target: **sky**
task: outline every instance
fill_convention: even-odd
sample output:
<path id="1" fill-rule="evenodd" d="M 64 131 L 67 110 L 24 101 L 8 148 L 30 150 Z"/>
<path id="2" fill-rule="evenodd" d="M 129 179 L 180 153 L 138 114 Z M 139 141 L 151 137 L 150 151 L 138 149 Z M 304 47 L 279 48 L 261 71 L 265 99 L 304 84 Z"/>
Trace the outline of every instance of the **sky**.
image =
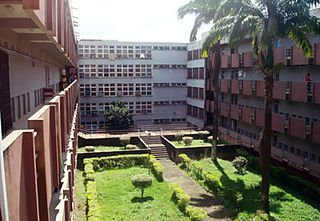
<path id="1" fill-rule="evenodd" d="M 94 39 L 113 40 L 126 41 L 149 42 L 189 42 L 189 37 L 194 21 L 194 15 L 186 15 L 183 19 L 179 19 L 177 15 L 177 11 L 179 7 L 189 2 L 189 0 L 72 0 L 72 4 L 74 15 L 77 19 L 79 25 L 76 29 L 80 36 L 78 39 Z M 199 30 L 198 39 L 201 40 L 201 33 L 209 30 L 209 26 L 204 26 Z"/>

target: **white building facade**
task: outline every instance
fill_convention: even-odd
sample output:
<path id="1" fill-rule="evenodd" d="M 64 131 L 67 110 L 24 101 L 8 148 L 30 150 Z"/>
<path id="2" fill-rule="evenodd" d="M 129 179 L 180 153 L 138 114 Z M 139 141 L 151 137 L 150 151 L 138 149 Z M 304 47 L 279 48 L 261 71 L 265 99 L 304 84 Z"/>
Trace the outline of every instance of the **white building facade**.
<path id="1" fill-rule="evenodd" d="M 80 81 L 80 99 L 81 121 L 83 128 L 92 129 L 104 128 L 105 124 L 105 120 L 104 113 L 110 106 L 112 102 L 120 100 L 125 102 L 133 119 L 136 126 L 142 125 L 163 124 L 181 122 L 186 122 L 187 118 L 187 43 L 158 43 L 136 42 L 127 42 L 96 40 L 80 40 L 78 44 L 79 62 L 78 70 Z"/>

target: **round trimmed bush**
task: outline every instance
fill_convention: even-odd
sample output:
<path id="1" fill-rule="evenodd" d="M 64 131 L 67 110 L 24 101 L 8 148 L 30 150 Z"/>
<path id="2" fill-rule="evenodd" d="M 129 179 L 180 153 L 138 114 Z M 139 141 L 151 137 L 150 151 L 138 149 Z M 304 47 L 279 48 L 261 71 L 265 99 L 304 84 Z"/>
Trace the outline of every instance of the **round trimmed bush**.
<path id="1" fill-rule="evenodd" d="M 86 152 L 94 152 L 95 151 L 95 147 L 93 146 L 86 146 L 85 149 Z"/>
<path id="2" fill-rule="evenodd" d="M 146 174 L 141 174 L 137 175 L 133 177 L 132 178 L 132 185 L 136 188 L 137 188 L 141 190 L 141 198 L 143 198 L 144 190 L 146 188 L 150 187 L 152 184 L 152 177 Z"/>
<path id="3" fill-rule="evenodd" d="M 199 134 L 199 138 L 203 140 L 206 140 L 207 138 L 210 134 L 210 132 L 206 130 L 202 131 L 199 131 L 198 134 Z"/>
<path id="4" fill-rule="evenodd" d="M 185 146 L 191 145 L 193 140 L 193 137 L 187 136 L 186 136 L 182 138 L 183 142 L 184 142 Z"/>
<path id="5" fill-rule="evenodd" d="M 237 171 L 237 173 L 242 174 L 243 174 L 247 171 L 246 170 L 248 164 L 248 160 L 245 157 L 239 156 L 235 158 L 232 162 L 233 165 Z"/>
<path id="6" fill-rule="evenodd" d="M 137 149 L 139 148 L 135 145 L 131 144 L 127 144 L 125 148 L 126 149 L 130 150 Z"/>
<path id="7" fill-rule="evenodd" d="M 126 145 L 130 144 L 130 136 L 126 135 L 122 135 L 119 137 L 119 141 L 122 146 L 126 146 Z"/>

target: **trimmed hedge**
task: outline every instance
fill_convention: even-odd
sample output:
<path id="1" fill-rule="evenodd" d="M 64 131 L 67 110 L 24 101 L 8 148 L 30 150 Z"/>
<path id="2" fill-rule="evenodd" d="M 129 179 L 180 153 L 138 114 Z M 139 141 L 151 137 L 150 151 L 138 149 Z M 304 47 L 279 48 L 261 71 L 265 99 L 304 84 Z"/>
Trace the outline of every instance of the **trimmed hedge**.
<path id="1" fill-rule="evenodd" d="M 183 137 L 182 138 L 183 143 L 184 141 L 185 146 L 191 145 L 193 141 L 193 137 L 189 136 L 185 136 Z"/>
<path id="2" fill-rule="evenodd" d="M 85 169 L 84 173 L 85 177 L 86 197 L 87 209 L 87 220 L 90 221 L 96 221 L 100 220 L 100 209 L 97 196 L 96 182 L 94 178 L 94 174 L 93 165 L 90 163 L 89 163 L 85 165 Z"/>
<path id="3" fill-rule="evenodd" d="M 190 196 L 184 192 L 182 188 L 176 183 L 171 183 L 170 186 L 173 192 L 172 191 L 172 195 L 171 199 L 176 203 L 179 209 L 184 213 L 187 206 L 190 201 Z"/>
<path id="4" fill-rule="evenodd" d="M 189 216 L 192 221 L 200 221 L 205 220 L 208 216 L 205 210 L 204 210 L 200 208 L 188 205 L 187 204 L 186 210 L 185 212 L 187 216 Z"/>
<path id="5" fill-rule="evenodd" d="M 199 131 L 198 134 L 199 134 L 199 138 L 203 140 L 207 140 L 207 139 L 210 134 L 210 132 L 206 130 L 202 131 Z"/>
<path id="6" fill-rule="evenodd" d="M 139 155 L 121 155 L 105 157 L 97 158 L 88 158 L 84 159 L 84 164 L 91 163 L 93 164 L 93 168 L 95 171 L 103 169 L 120 168 L 128 168 L 137 165 L 141 165 L 147 167 L 148 165 L 148 155 L 146 154 L 143 154 Z"/>
<path id="7" fill-rule="evenodd" d="M 180 167 L 183 169 L 186 169 L 189 164 L 190 164 L 191 160 L 186 154 L 181 154 L 179 155 L 178 156 L 178 157 L 181 163 Z"/>
<path id="8" fill-rule="evenodd" d="M 171 182 L 170 187 L 172 191 L 172 195 L 171 199 L 175 202 L 180 210 L 181 211 L 187 215 L 193 221 L 201 221 L 207 218 L 207 214 L 206 211 L 201 208 L 194 207 L 189 205 L 190 200 L 190 196 L 184 192 L 184 190 L 176 183 L 172 183 Z"/>
<path id="9" fill-rule="evenodd" d="M 163 180 L 163 166 L 156 160 L 154 156 L 150 156 L 150 159 L 149 159 L 151 170 L 154 175 L 159 182 L 162 182 Z"/>

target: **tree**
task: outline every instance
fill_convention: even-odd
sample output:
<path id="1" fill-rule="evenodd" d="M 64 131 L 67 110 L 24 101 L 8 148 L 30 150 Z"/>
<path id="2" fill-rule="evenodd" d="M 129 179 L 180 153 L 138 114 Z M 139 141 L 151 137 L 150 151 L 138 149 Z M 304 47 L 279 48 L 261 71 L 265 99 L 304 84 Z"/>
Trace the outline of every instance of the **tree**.
<path id="1" fill-rule="evenodd" d="M 206 65 L 209 75 L 213 77 L 209 80 L 211 80 L 213 84 L 214 92 L 214 108 L 213 112 L 212 133 L 212 141 L 211 139 L 212 146 L 211 153 L 211 157 L 214 161 L 216 158 L 216 148 L 218 136 L 218 129 L 219 109 L 219 105 L 218 101 L 220 92 L 219 85 L 218 76 L 220 72 L 221 67 L 220 52 L 220 45 L 218 41 L 214 46 L 210 48 L 211 52 L 209 56 L 207 56 Z M 190 34 L 190 42 L 195 41 L 198 30 L 202 24 L 208 24 L 213 21 L 219 4 L 220 4 L 221 0 L 191 0 L 190 2 L 183 6 L 178 9 L 178 16 L 181 18 L 188 14 L 196 14 L 194 25 Z"/>
<path id="2" fill-rule="evenodd" d="M 112 129 L 128 129 L 133 123 L 132 117 L 133 116 L 129 115 L 129 111 L 128 109 L 122 101 L 118 101 L 116 102 L 112 102 L 112 104 L 110 108 L 105 114 L 108 123 L 109 122 L 110 124 Z"/>
<path id="3" fill-rule="evenodd" d="M 146 188 L 151 186 L 152 184 L 152 179 L 150 175 L 144 174 L 140 174 L 135 176 L 132 178 L 132 183 L 134 187 L 140 189 L 141 191 L 141 198 L 143 198 L 144 190 Z"/>
<path id="4" fill-rule="evenodd" d="M 282 65 L 274 65 L 273 48 L 274 42 L 278 39 L 287 37 L 295 42 L 299 48 L 301 48 L 307 56 L 311 56 L 312 52 L 312 47 L 308 37 L 309 34 L 319 35 L 320 31 L 320 22 L 318 18 L 310 15 L 309 11 L 311 6 L 320 3 L 320 0 L 301 0 L 297 1 L 279 0 L 224 0 L 220 1 L 215 1 L 216 5 L 208 7 L 214 8 L 214 15 L 207 17 L 213 17 L 212 21 L 212 27 L 208 36 L 203 45 L 203 56 L 208 56 L 208 50 L 218 42 L 223 37 L 227 37 L 231 46 L 234 46 L 240 43 L 245 39 L 252 39 L 252 43 L 253 55 L 258 62 L 258 66 L 264 75 L 265 87 L 265 98 L 264 107 L 265 105 L 264 127 L 259 145 L 260 153 L 260 164 L 262 172 L 262 205 L 264 212 L 269 213 L 269 187 L 271 148 L 272 125 L 273 83 L 273 75 Z M 201 3 L 204 7 L 214 1 L 206 0 L 194 0 L 190 2 L 196 2 Z M 196 17 L 196 22 L 198 17 L 202 17 L 205 15 Z M 189 10 L 188 13 L 194 12 Z"/>

